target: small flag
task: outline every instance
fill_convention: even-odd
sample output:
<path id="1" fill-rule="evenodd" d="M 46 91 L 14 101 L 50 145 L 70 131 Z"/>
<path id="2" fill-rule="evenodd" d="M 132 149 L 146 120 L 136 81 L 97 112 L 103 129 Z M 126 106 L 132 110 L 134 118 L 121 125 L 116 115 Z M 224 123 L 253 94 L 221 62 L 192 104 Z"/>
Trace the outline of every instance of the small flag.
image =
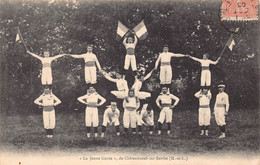
<path id="1" fill-rule="evenodd" d="M 233 47 L 235 44 L 233 37 L 233 35 L 232 33 L 229 39 L 226 44 L 226 45 L 230 50 L 231 52 L 233 48 Z"/>
<path id="2" fill-rule="evenodd" d="M 144 23 L 144 21 L 141 22 L 133 29 L 139 39 L 140 40 L 144 40 L 146 38 L 148 34 L 147 29 Z"/>
<path id="3" fill-rule="evenodd" d="M 16 36 L 16 37 L 15 41 L 19 41 L 20 39 L 19 31 Z"/>
<path id="4" fill-rule="evenodd" d="M 118 20 L 117 34 L 117 38 L 123 37 L 129 30 L 126 26 L 125 26 L 119 21 Z"/>

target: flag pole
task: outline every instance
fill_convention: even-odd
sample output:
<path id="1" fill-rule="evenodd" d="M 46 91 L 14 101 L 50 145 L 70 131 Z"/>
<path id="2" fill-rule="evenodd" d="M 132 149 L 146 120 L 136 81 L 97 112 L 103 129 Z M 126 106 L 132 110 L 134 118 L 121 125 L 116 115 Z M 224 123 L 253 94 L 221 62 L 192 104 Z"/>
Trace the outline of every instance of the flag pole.
<path id="1" fill-rule="evenodd" d="M 225 43 L 225 46 L 222 51 L 219 57 L 220 58 L 221 58 L 227 46 Z"/>
<path id="2" fill-rule="evenodd" d="M 26 50 L 27 51 L 28 51 L 27 47 L 21 34 L 19 27 L 18 28 L 18 32 L 20 36 Z"/>

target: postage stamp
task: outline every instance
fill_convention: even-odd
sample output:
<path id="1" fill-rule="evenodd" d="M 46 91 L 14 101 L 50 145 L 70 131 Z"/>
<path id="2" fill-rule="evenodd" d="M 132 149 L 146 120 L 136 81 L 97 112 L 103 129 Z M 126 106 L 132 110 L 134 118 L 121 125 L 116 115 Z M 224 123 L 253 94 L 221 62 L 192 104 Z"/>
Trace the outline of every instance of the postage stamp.
<path id="1" fill-rule="evenodd" d="M 222 0 L 221 11 L 221 20 L 240 21 L 247 21 L 258 20 L 258 0 Z"/>

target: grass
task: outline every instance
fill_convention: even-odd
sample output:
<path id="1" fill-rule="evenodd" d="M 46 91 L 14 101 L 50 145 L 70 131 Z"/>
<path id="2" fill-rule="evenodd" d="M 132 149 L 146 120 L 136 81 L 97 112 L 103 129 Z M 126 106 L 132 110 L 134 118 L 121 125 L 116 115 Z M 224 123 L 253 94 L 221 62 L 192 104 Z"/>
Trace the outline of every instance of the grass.
<path id="1" fill-rule="evenodd" d="M 138 135 L 116 136 L 114 127 L 109 127 L 105 138 L 87 138 L 84 123 L 84 111 L 74 111 L 70 114 L 61 112 L 60 110 L 56 111 L 56 127 L 54 131 L 54 139 L 49 139 L 45 138 L 45 130 L 43 129 L 42 116 L 41 112 L 30 115 L 17 115 L 7 116 L 2 119 L 0 145 L 2 151 L 9 152 L 75 152 L 113 152 L 118 151 L 135 153 L 136 152 L 148 153 L 153 152 L 182 153 L 191 154 L 224 153 L 234 153 L 238 152 L 255 153 L 259 152 L 259 121 L 258 110 L 231 110 L 227 118 L 227 138 L 223 139 L 217 139 L 220 133 L 215 121 L 214 116 L 211 120 L 211 125 L 209 129 L 210 133 L 209 137 L 200 136 L 199 131 L 197 111 L 195 110 L 178 111 L 174 111 L 173 116 L 172 131 L 172 135 L 166 135 L 165 130 L 161 136 L 155 135 L 148 135 L 146 130 L 143 135 Z M 158 113 L 155 113 L 155 123 L 157 123 Z M 100 110 L 100 125 L 102 122 L 102 116 Z M 166 125 L 164 125 L 163 129 L 166 129 Z M 121 120 L 123 114 L 121 112 Z M 123 131 L 122 126 L 120 131 Z M 98 131 L 101 132 L 101 127 Z"/>

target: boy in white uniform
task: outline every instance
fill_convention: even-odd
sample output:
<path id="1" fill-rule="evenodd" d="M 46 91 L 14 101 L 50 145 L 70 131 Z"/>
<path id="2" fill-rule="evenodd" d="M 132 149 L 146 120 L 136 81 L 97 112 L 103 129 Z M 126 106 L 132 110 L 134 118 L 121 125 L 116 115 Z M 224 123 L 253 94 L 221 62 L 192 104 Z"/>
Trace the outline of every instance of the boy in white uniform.
<path id="1" fill-rule="evenodd" d="M 218 85 L 219 94 L 216 96 L 216 100 L 214 108 L 214 112 L 216 121 L 218 126 L 219 126 L 221 133 L 222 134 L 218 137 L 221 138 L 225 138 L 225 131 L 226 133 L 225 125 L 226 127 L 225 117 L 228 113 L 229 109 L 229 98 L 228 94 L 224 92 L 225 86 L 224 84 L 219 84 L 221 85 Z"/>
<path id="2" fill-rule="evenodd" d="M 133 134 L 136 134 L 136 130 L 137 116 L 136 110 L 139 108 L 140 104 L 140 102 L 137 96 L 136 97 L 133 89 L 130 89 L 127 97 L 124 99 L 123 104 L 124 110 L 123 119 L 124 131 L 125 133 L 128 132 L 129 127 L 133 129 L 132 130 Z"/>
<path id="3" fill-rule="evenodd" d="M 174 57 L 186 57 L 189 55 L 177 54 L 169 52 L 169 50 L 168 45 L 164 45 L 163 50 L 163 51 L 159 56 L 155 64 L 155 68 L 153 69 L 157 70 L 160 61 L 161 66 L 160 67 L 160 84 L 167 86 L 169 89 L 172 79 L 172 75 L 171 58 Z"/>
<path id="4" fill-rule="evenodd" d="M 119 120 L 120 112 L 117 107 L 117 103 L 115 102 L 111 102 L 111 106 L 107 106 L 109 107 L 105 110 L 103 117 L 102 131 L 101 136 L 102 137 L 104 137 L 106 129 L 109 123 L 109 125 L 115 124 L 114 125 L 116 129 L 117 135 L 120 135 Z"/>
<path id="5" fill-rule="evenodd" d="M 211 73 L 209 69 L 209 65 L 211 64 L 216 65 L 219 61 L 221 58 L 220 56 L 216 61 L 212 61 L 208 59 L 210 54 L 206 53 L 203 55 L 203 59 L 200 59 L 190 56 L 189 57 L 194 60 L 198 62 L 200 62 L 202 68 L 201 71 L 201 87 L 205 87 L 205 85 L 208 89 L 211 85 Z"/>
<path id="6" fill-rule="evenodd" d="M 199 118 L 199 125 L 201 129 L 201 134 L 199 135 L 204 135 L 204 132 L 207 137 L 208 135 L 208 128 L 210 124 L 210 120 L 211 116 L 210 107 L 211 93 L 208 89 L 207 89 L 204 88 L 196 93 L 195 94 L 195 98 L 196 96 L 199 100 Z"/>
<path id="7" fill-rule="evenodd" d="M 61 101 L 52 93 L 51 89 L 47 88 L 45 88 L 44 91 L 44 93 L 38 98 L 34 101 L 34 103 L 43 107 L 43 121 L 44 127 L 46 131 L 46 134 L 47 138 L 52 138 L 53 136 L 53 130 L 55 127 L 55 113 L 54 106 L 55 106 L 61 103 Z"/>
<path id="8" fill-rule="evenodd" d="M 162 128 L 162 124 L 163 124 L 165 120 L 168 126 L 167 130 L 167 134 L 170 134 L 172 119 L 172 109 L 178 104 L 179 100 L 180 99 L 172 94 L 168 93 L 168 89 L 166 87 L 162 87 L 162 94 L 160 94 L 156 100 L 157 107 L 158 106 L 161 110 L 160 115 L 158 121 L 158 133 L 160 136 Z M 172 104 L 173 99 L 175 101 L 173 105 Z M 161 105 L 160 103 L 161 101 Z"/>
<path id="9" fill-rule="evenodd" d="M 52 85 L 52 81 L 53 81 L 51 65 L 52 61 L 56 60 L 56 59 L 61 57 L 65 55 L 66 54 L 57 55 L 53 57 L 49 57 L 50 55 L 48 51 L 44 51 L 44 57 L 40 57 L 40 56 L 33 53 L 28 50 L 27 49 L 27 53 L 40 60 L 42 64 L 41 79 L 42 86 L 43 85 L 50 85 L 48 86 Z"/>
<path id="10" fill-rule="evenodd" d="M 138 116 L 138 123 L 137 121 L 138 129 L 138 133 L 141 134 L 142 132 L 142 126 L 143 124 L 147 126 L 149 126 L 149 134 L 153 134 L 154 122 L 154 112 L 152 108 L 150 108 L 152 107 L 147 105 L 149 104 L 144 104 L 141 111 L 139 113 L 141 114 L 137 114 Z"/>
<path id="11" fill-rule="evenodd" d="M 97 83 L 96 66 L 102 73 L 102 70 L 99 62 L 95 54 L 93 54 L 93 47 L 90 45 L 88 45 L 87 48 L 87 53 L 80 55 L 69 55 L 72 56 L 74 58 L 83 58 L 85 62 L 85 80 L 86 84 L 92 84 L 92 85 Z"/>
<path id="12" fill-rule="evenodd" d="M 99 95 L 96 91 L 94 87 L 90 87 L 89 89 L 89 93 L 88 93 L 85 95 L 78 98 L 78 101 L 82 103 L 87 105 L 85 112 L 85 120 L 87 131 L 87 137 L 90 137 L 90 132 L 91 126 L 93 126 L 95 135 L 96 138 L 98 135 L 98 125 L 99 121 L 98 114 L 98 107 L 102 105 L 106 102 L 106 99 Z"/>
<path id="13" fill-rule="evenodd" d="M 138 40 L 135 34 L 134 35 L 134 41 L 132 37 L 128 37 L 128 35 L 126 35 L 125 39 L 124 37 L 123 43 L 126 49 L 126 53 L 124 67 L 125 70 L 129 70 L 129 66 L 131 65 L 132 70 L 135 71 L 137 70 L 136 64 L 135 49 L 136 45 Z"/>

